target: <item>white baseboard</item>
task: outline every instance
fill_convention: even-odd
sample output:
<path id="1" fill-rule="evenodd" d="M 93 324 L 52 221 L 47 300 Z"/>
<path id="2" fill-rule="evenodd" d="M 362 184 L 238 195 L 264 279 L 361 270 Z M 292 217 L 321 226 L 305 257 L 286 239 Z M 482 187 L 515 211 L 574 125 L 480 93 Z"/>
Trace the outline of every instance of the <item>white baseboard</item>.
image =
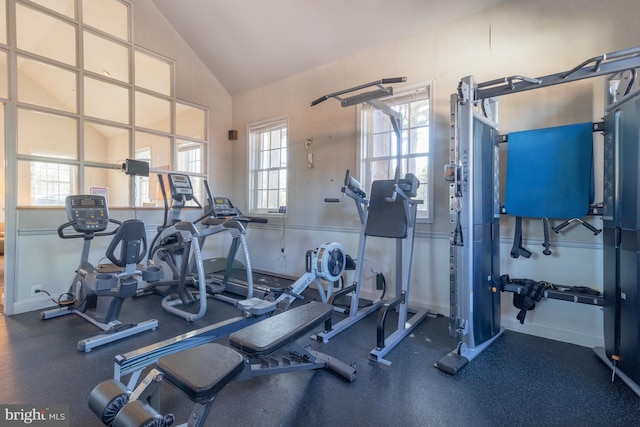
<path id="1" fill-rule="evenodd" d="M 575 330 L 531 323 L 520 324 L 517 319 L 505 317 L 501 318 L 502 325 L 505 329 L 550 339 L 573 344 L 591 348 L 599 346 L 604 346 L 604 339 L 602 335 L 597 335 Z"/>

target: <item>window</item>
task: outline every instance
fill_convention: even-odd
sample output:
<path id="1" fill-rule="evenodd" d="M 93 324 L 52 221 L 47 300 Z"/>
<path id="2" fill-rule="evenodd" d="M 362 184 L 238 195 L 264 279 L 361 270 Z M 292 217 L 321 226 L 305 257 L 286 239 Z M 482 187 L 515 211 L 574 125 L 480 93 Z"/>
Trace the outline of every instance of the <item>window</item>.
<path id="1" fill-rule="evenodd" d="M 13 87 L 0 83 L 0 98 L 4 99 L 13 91 L 16 95 L 18 139 L 18 205 L 64 205 L 65 195 L 87 192 L 96 187 L 110 189 L 110 207 L 158 206 L 157 179 L 126 176 L 119 168 L 127 158 L 139 158 L 150 163 L 151 173 L 179 170 L 190 175 L 196 192 L 206 176 L 208 109 L 176 98 L 174 88 L 174 61 L 136 46 L 131 40 L 132 2 L 120 0 L 14 0 L 15 6 L 15 36 L 11 46 L 0 48 L 0 75 L 13 74 Z M 2 30 L 0 26 L 0 44 L 6 43 Z M 4 12 L 5 2 L 1 0 L 0 12 Z"/>
<path id="2" fill-rule="evenodd" d="M 177 170 L 186 172 L 197 173 L 201 173 L 203 166 L 203 144 L 187 141 L 178 141 L 178 159 Z"/>
<path id="3" fill-rule="evenodd" d="M 75 174 L 73 166 L 66 164 L 43 162 L 35 161 L 30 163 L 31 187 L 30 195 L 31 199 L 31 204 L 36 206 L 59 205 L 63 205 L 67 195 L 71 194 L 74 187 L 73 183 Z"/>
<path id="4" fill-rule="evenodd" d="M 250 125 L 248 130 L 249 140 L 249 212 L 254 213 L 276 213 L 285 209 L 287 202 L 287 118 L 282 118 L 271 121 Z"/>
<path id="5" fill-rule="evenodd" d="M 414 88 L 398 93 L 391 97 L 381 100 L 403 115 L 402 131 L 401 174 L 412 173 L 419 179 L 420 185 L 416 198 L 424 200 L 424 204 L 418 205 L 418 218 L 427 220 L 431 218 L 430 187 L 431 168 L 430 145 L 430 125 L 431 119 L 430 96 L 432 88 L 432 84 L 423 84 Z M 360 110 L 361 142 L 361 180 L 366 188 L 370 188 L 373 180 L 393 179 L 395 175 L 397 142 L 390 118 L 384 113 L 364 103 Z"/>

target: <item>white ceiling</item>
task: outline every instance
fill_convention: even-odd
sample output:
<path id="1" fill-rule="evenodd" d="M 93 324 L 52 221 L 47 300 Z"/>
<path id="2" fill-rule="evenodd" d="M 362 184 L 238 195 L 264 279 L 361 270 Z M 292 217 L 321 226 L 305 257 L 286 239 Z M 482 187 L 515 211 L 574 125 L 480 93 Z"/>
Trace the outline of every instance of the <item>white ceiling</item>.
<path id="1" fill-rule="evenodd" d="M 361 51 L 404 37 L 422 30 L 467 16 L 508 0 L 181 0 L 152 0 L 164 16 L 230 93 L 234 95 L 340 59 Z"/>

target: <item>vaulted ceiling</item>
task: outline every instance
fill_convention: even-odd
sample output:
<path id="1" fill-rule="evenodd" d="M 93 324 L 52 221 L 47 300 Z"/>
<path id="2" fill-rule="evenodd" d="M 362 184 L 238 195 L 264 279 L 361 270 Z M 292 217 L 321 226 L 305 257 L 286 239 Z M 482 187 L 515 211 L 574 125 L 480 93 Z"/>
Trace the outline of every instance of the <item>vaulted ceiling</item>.
<path id="1" fill-rule="evenodd" d="M 164 16 L 230 93 L 234 95 L 340 59 L 361 51 L 390 42 L 434 26 L 459 19 L 508 0 L 181 0 L 152 0 Z"/>

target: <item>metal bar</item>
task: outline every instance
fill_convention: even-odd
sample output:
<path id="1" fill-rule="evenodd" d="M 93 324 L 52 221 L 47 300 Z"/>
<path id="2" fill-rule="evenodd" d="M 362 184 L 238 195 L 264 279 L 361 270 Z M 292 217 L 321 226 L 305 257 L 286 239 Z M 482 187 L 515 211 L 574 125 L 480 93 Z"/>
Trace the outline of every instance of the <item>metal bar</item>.
<path id="1" fill-rule="evenodd" d="M 543 296 L 548 299 L 554 299 L 589 305 L 604 306 L 604 297 L 600 295 L 592 295 L 583 293 L 573 292 L 569 290 L 561 290 L 547 289 L 543 292 Z M 525 287 L 512 283 L 503 285 L 503 291 L 519 294 L 523 292 Z"/>
<path id="2" fill-rule="evenodd" d="M 267 315 L 260 315 L 258 316 L 239 316 L 198 329 L 127 353 L 115 356 L 114 379 L 119 380 L 122 376 L 139 371 L 157 362 L 160 357 L 198 346 L 205 343 L 209 343 L 259 321 L 267 317 Z"/>
<path id="3" fill-rule="evenodd" d="M 342 107 L 347 107 L 355 105 L 372 100 L 379 99 L 379 98 L 393 95 L 393 87 L 386 87 L 388 88 L 383 88 L 372 91 L 362 93 L 346 98 L 340 100 Z"/>
<path id="4" fill-rule="evenodd" d="M 400 304 L 405 302 L 406 294 L 402 291 L 401 295 L 390 301 L 384 304 L 384 305 L 380 311 L 377 323 L 377 344 L 376 348 L 381 349 L 385 347 L 385 331 L 386 317 L 389 310 L 394 308 Z"/>
<path id="5" fill-rule="evenodd" d="M 515 76 L 508 78 L 498 79 L 483 83 L 478 83 L 475 95 L 475 100 L 485 99 L 518 92 L 565 83 L 605 75 L 612 74 L 640 67 L 640 47 L 624 50 L 605 54 L 599 57 L 595 57 L 583 62 L 578 66 L 568 71 L 549 75 L 535 79 L 526 78 L 518 82 L 513 82 L 513 79 L 521 76 Z"/>
<path id="6" fill-rule="evenodd" d="M 604 132 L 604 121 L 600 121 L 602 122 L 593 122 L 592 125 L 592 130 L 594 133 L 597 132 Z M 500 134 L 499 137 L 499 143 L 507 143 L 508 141 L 508 135 L 510 134 Z"/>
<path id="7" fill-rule="evenodd" d="M 314 106 L 326 100 L 331 98 L 335 98 L 343 94 L 352 92 L 374 86 L 389 84 L 406 82 L 406 77 L 397 77 L 395 78 L 386 78 L 375 81 L 357 86 L 347 89 L 332 93 L 321 97 L 311 102 L 310 106 Z"/>

